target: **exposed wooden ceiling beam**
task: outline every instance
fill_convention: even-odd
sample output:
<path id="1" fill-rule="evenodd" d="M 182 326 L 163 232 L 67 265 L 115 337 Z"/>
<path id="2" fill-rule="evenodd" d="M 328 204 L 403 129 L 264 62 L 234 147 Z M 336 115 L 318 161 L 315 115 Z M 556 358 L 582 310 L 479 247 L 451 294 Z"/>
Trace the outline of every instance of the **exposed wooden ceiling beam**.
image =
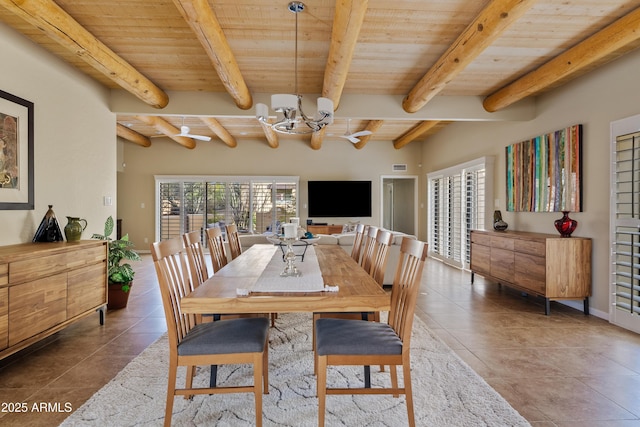
<path id="1" fill-rule="evenodd" d="M 332 100 L 334 104 L 334 110 L 337 110 L 351 64 L 354 51 L 368 5 L 368 0 L 340 0 L 336 1 L 329 52 L 325 69 L 322 95 Z M 311 146 L 314 150 L 320 149 L 324 135 L 324 128 L 319 132 L 312 133 Z"/>
<path id="2" fill-rule="evenodd" d="M 200 117 L 201 121 L 207 125 L 228 147 L 235 148 L 237 145 L 237 141 L 215 118 L 211 117 Z"/>
<path id="3" fill-rule="evenodd" d="M 596 63 L 600 65 L 606 60 L 612 60 L 618 55 L 637 47 L 640 40 L 640 8 L 638 8 L 561 54 L 552 59 L 535 70 L 518 79 L 485 98 L 483 105 L 487 111 L 493 112 L 506 107 L 526 97 L 539 93 L 545 89 L 557 86 L 576 76 Z"/>
<path id="4" fill-rule="evenodd" d="M 411 90 L 403 101 L 403 107 L 406 112 L 414 113 L 422 108 L 477 57 L 497 39 L 503 31 L 520 18 L 537 0 L 493 0 L 486 6 L 422 78 Z"/>
<path id="5" fill-rule="evenodd" d="M 164 108 L 168 103 L 168 95 L 126 61 L 115 53 L 84 28 L 52 0 L 31 0 L 27 1 L 9 0 L 0 0 L 0 5 L 22 18 L 43 32 L 49 37 L 67 49 L 73 52 L 91 66 L 146 103 L 156 108 Z"/>
<path id="6" fill-rule="evenodd" d="M 317 150 L 321 149 L 323 139 L 327 128 L 326 129 L 326 126 L 319 131 L 312 134 L 310 145 L 312 149 Z"/>
<path id="7" fill-rule="evenodd" d="M 259 122 L 264 132 L 268 145 L 272 148 L 278 148 L 279 146 L 279 140 L 276 133 L 271 126 L 261 122 Z"/>
<path id="8" fill-rule="evenodd" d="M 191 149 L 195 148 L 196 144 L 194 140 L 190 138 L 176 135 L 180 133 L 180 130 L 176 128 L 168 122 L 160 117 L 156 116 L 152 116 L 136 115 L 136 119 L 141 121 L 146 124 L 153 127 L 168 137 L 172 139 L 181 145 L 187 148 Z"/>
<path id="9" fill-rule="evenodd" d="M 361 149 L 367 144 L 371 137 L 383 124 L 385 120 L 370 120 L 364 130 L 371 131 L 372 134 L 360 137 L 359 136 L 360 141 L 352 145 L 357 149 Z"/>
<path id="10" fill-rule="evenodd" d="M 430 129 L 434 127 L 440 123 L 440 121 L 427 120 L 421 122 L 410 129 L 402 135 L 394 140 L 393 143 L 394 148 L 399 149 L 410 143 Z"/>
<path id="11" fill-rule="evenodd" d="M 232 97 L 238 107 L 245 110 L 251 108 L 253 104 L 252 97 L 241 73 L 235 57 L 228 44 L 227 40 L 217 19 L 207 0 L 173 0 L 176 6 L 197 37 L 210 59 L 220 79 L 228 92 Z"/>
<path id="12" fill-rule="evenodd" d="M 118 123 L 117 126 L 117 136 L 139 145 L 143 147 L 151 147 L 151 140 L 147 137 L 133 130 L 132 130 L 125 126 Z"/>
<path id="13" fill-rule="evenodd" d="M 325 69 L 322 95 L 334 101 L 334 110 L 338 107 L 343 90 L 351 64 L 357 41 L 368 6 L 368 0 L 338 0 L 336 2 L 328 57 Z"/>

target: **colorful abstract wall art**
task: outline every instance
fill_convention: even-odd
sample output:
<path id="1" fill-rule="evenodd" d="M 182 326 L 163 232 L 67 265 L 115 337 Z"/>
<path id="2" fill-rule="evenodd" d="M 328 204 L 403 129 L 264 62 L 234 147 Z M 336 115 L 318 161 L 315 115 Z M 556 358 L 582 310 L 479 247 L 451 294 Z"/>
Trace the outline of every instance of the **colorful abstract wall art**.
<path id="1" fill-rule="evenodd" d="M 506 147 L 506 175 L 507 211 L 552 212 L 568 211 L 575 212 L 582 211 L 582 190 L 581 185 L 582 163 L 581 159 L 582 125 L 578 124 L 524 141 L 510 145 Z"/>

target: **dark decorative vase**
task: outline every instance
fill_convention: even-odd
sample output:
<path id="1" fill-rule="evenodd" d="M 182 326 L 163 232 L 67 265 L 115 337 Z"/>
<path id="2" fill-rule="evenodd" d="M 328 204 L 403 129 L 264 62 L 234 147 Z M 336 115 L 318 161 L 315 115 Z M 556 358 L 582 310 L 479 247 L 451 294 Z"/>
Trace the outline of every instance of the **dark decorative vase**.
<path id="1" fill-rule="evenodd" d="M 494 217 L 493 228 L 497 231 L 503 231 L 507 229 L 508 225 L 507 223 L 502 220 L 502 218 L 501 211 L 497 210 L 495 211 L 494 212 Z"/>
<path id="2" fill-rule="evenodd" d="M 572 219 L 568 216 L 571 211 L 562 211 L 563 215 L 562 218 L 555 220 L 554 223 L 555 227 L 562 237 L 570 237 L 573 232 L 576 228 L 578 224 L 577 220 Z"/>
<path id="3" fill-rule="evenodd" d="M 55 214 L 52 209 L 52 205 L 48 205 L 49 208 L 39 226 L 36 232 L 32 241 L 35 242 L 54 242 L 63 241 L 64 239 L 56 218 Z"/>

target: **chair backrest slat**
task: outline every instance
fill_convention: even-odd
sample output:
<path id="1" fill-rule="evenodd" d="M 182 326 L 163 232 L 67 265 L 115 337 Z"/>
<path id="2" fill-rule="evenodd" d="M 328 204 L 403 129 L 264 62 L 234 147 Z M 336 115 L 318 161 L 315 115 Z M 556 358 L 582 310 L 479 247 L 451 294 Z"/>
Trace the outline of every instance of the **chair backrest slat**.
<path id="1" fill-rule="evenodd" d="M 375 247 L 375 243 L 378 231 L 378 227 L 373 226 L 369 226 L 367 231 L 363 238 L 363 251 L 361 260 L 360 265 L 368 272 L 370 272 L 373 260 L 373 256 Z"/>
<path id="2" fill-rule="evenodd" d="M 393 283 L 391 295 L 391 306 L 388 319 L 388 323 L 396 332 L 403 342 L 403 349 L 409 349 L 411 332 L 417 296 L 422 276 L 424 265 L 427 255 L 427 244 L 418 240 L 405 237 L 402 241 L 400 251 L 400 258 Z"/>
<path id="3" fill-rule="evenodd" d="M 171 348 L 176 348 L 190 329 L 195 325 L 195 315 L 183 313 L 180 306 L 181 299 L 193 290 L 186 251 L 184 247 L 182 239 L 175 238 L 151 244 L 151 252 L 161 292 L 168 332 L 168 336 Z"/>
<path id="4" fill-rule="evenodd" d="M 201 239 L 200 231 L 193 231 L 182 235 L 187 255 L 192 276 L 192 282 L 196 288 L 197 287 L 210 277 L 207 268 L 203 245 Z"/>
<path id="5" fill-rule="evenodd" d="M 382 287 L 383 283 L 388 259 L 389 249 L 393 236 L 391 232 L 387 230 L 379 230 L 377 234 L 373 254 L 370 271 L 370 274 Z"/>
<path id="6" fill-rule="evenodd" d="M 242 252 L 242 250 L 238 235 L 237 224 L 233 223 L 226 226 L 226 230 L 227 238 L 229 244 L 230 252 L 232 260 L 238 257 Z"/>
<path id="7" fill-rule="evenodd" d="M 356 262 L 360 263 L 360 262 L 365 226 L 364 224 L 357 224 L 356 227 L 355 234 L 351 256 Z"/>
<path id="8" fill-rule="evenodd" d="M 217 226 L 205 229 L 214 274 L 228 263 L 224 242 L 223 234 L 221 228 Z"/>

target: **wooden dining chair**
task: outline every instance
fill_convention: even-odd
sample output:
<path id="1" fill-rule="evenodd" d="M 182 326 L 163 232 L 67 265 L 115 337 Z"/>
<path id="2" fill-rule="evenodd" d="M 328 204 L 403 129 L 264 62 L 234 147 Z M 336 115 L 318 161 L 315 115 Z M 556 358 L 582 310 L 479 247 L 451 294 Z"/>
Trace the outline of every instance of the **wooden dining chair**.
<path id="1" fill-rule="evenodd" d="M 371 258 L 372 256 L 371 266 L 368 272 L 382 288 L 387 264 L 389 249 L 393 237 L 391 232 L 387 230 L 378 229 L 375 240 L 371 246 Z M 313 315 L 314 328 L 312 335 L 312 343 L 315 343 L 315 321 L 320 318 L 336 318 L 360 320 L 380 321 L 380 313 L 376 312 L 370 313 L 364 312 L 315 312 Z M 384 365 L 380 365 L 380 370 L 384 371 Z M 365 375 L 369 376 L 369 372 L 367 368 Z"/>
<path id="2" fill-rule="evenodd" d="M 226 230 L 227 240 L 229 244 L 231 258 L 232 260 L 238 257 L 242 252 L 242 250 L 238 235 L 238 231 L 236 223 L 231 223 L 233 224 L 226 225 Z"/>
<path id="3" fill-rule="evenodd" d="M 224 244 L 223 234 L 221 228 L 216 226 L 212 228 L 206 228 L 205 231 L 211 259 L 214 274 L 227 264 L 228 260 Z"/>
<path id="4" fill-rule="evenodd" d="M 377 235 L 379 228 L 374 226 L 369 226 L 367 233 L 363 235 L 363 251 L 362 256 L 360 261 L 360 265 L 368 272 L 370 272 L 373 261 L 374 252 L 376 240 Z"/>
<path id="5" fill-rule="evenodd" d="M 268 337 L 269 323 L 266 317 L 245 318 L 205 323 L 196 323 L 196 316 L 183 313 L 180 306 L 182 298 L 190 292 L 190 274 L 186 251 L 180 239 L 172 239 L 151 244 L 151 252 L 160 288 L 168 331 L 169 349 L 169 371 L 164 426 L 170 426 L 175 395 L 182 395 L 188 398 L 196 394 L 207 394 L 253 392 L 255 401 L 256 425 L 262 426 L 262 393 L 268 394 Z M 253 384 L 238 386 L 217 386 L 205 388 L 193 388 L 193 379 L 196 366 L 210 365 L 215 366 L 224 364 L 253 364 Z M 177 366 L 187 366 L 185 388 L 176 388 Z"/>
<path id="6" fill-rule="evenodd" d="M 365 226 L 364 224 L 356 224 L 355 234 L 351 256 L 355 261 L 359 263 L 362 251 L 363 238 L 364 234 Z"/>
<path id="7" fill-rule="evenodd" d="M 189 232 L 182 235 L 183 242 L 186 250 L 187 257 L 189 264 L 189 269 L 191 273 L 193 286 L 197 287 L 210 277 L 207 267 L 201 236 L 199 231 L 192 231 L 194 232 Z"/>
<path id="8" fill-rule="evenodd" d="M 326 394 L 378 394 L 405 395 L 409 426 L 415 426 L 415 421 L 411 382 L 410 353 L 410 341 L 417 295 L 420 285 L 424 264 L 427 254 L 427 244 L 418 240 L 404 238 L 401 244 L 400 257 L 391 292 L 391 307 L 387 323 L 330 318 L 321 318 L 316 321 L 316 340 L 314 348 L 317 369 L 318 425 L 325 426 Z M 391 387 L 386 388 L 380 387 L 371 388 L 369 383 L 361 388 L 327 388 L 327 369 L 328 365 L 390 365 Z M 403 387 L 399 387 L 396 367 L 400 364 L 403 369 Z"/>

